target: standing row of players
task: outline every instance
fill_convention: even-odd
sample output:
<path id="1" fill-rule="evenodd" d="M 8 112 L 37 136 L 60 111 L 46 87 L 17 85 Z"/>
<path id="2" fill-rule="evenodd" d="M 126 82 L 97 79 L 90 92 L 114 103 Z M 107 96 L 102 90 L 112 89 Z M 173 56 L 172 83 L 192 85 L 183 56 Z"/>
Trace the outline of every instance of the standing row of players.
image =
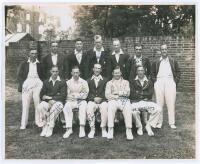
<path id="1" fill-rule="evenodd" d="M 22 91 L 22 112 L 21 129 L 25 129 L 28 122 L 28 112 L 31 99 L 33 96 L 35 108 L 35 122 L 39 127 L 43 127 L 40 135 L 48 137 L 52 135 L 56 119 L 59 113 L 63 111 L 65 118 L 67 130 L 63 137 L 68 138 L 72 132 L 73 109 L 79 108 L 79 116 L 80 128 L 79 137 L 85 137 L 85 132 L 84 128 L 87 117 L 91 130 L 87 137 L 93 138 L 95 133 L 95 120 L 94 111 L 100 108 L 101 118 L 102 137 L 113 138 L 113 132 L 115 113 L 119 109 L 123 112 L 126 128 L 126 135 L 128 140 L 133 140 L 132 129 L 132 115 L 137 129 L 137 134 L 142 136 L 143 130 L 140 118 L 140 112 L 147 111 L 150 115 L 145 127 L 149 136 L 155 135 L 150 127 L 161 128 L 163 120 L 163 114 L 162 109 L 165 99 L 168 109 L 168 117 L 170 128 L 176 128 L 175 123 L 175 111 L 176 85 L 180 78 L 180 73 L 177 62 L 167 55 L 167 45 L 161 45 L 161 57 L 155 60 L 151 66 L 148 59 L 143 56 L 141 52 L 143 46 L 139 45 L 135 46 L 136 54 L 133 58 L 124 54 L 120 46 L 119 40 L 113 40 L 113 51 L 111 55 L 105 53 L 102 43 L 101 36 L 95 36 L 95 45 L 93 50 L 85 56 L 82 50 L 83 45 L 81 40 L 76 40 L 74 52 L 65 59 L 57 53 L 57 43 L 52 43 L 51 53 L 43 58 L 42 62 L 37 61 L 37 50 L 30 50 L 29 59 L 21 65 L 18 76 L 19 82 L 19 91 Z M 153 85 L 151 81 L 153 79 L 157 104 L 151 101 L 153 93 Z M 83 78 L 88 78 L 87 83 Z M 47 80 L 43 82 L 44 76 Z M 106 128 L 108 125 L 108 133 Z"/>

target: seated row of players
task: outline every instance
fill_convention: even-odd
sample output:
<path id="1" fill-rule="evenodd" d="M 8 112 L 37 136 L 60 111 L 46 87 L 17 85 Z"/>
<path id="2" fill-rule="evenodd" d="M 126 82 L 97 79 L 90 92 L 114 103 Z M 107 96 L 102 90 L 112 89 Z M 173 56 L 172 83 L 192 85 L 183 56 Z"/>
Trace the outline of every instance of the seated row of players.
<path id="1" fill-rule="evenodd" d="M 59 77 L 59 71 L 57 66 L 53 66 L 51 70 L 51 77 L 44 81 L 40 94 L 42 102 L 36 108 L 39 121 L 38 124 L 42 129 L 41 136 L 49 137 L 52 135 L 54 126 L 59 113 L 63 111 L 65 118 L 67 131 L 63 136 L 63 138 L 68 138 L 72 132 L 73 109 L 78 108 L 79 110 L 79 115 L 80 129 L 79 136 L 80 138 L 85 137 L 85 131 L 86 117 L 88 119 L 91 130 L 87 137 L 94 138 L 95 130 L 95 111 L 99 108 L 101 115 L 101 119 L 102 137 L 106 137 L 109 139 L 113 139 L 113 133 L 115 114 L 117 110 L 121 110 L 123 114 L 126 128 L 126 135 L 128 140 L 133 140 L 132 129 L 132 116 L 133 116 L 137 129 L 138 127 L 137 133 L 142 136 L 143 132 L 140 117 L 140 111 L 144 110 L 149 112 L 150 116 L 145 127 L 149 136 L 153 136 L 154 134 L 151 127 L 156 127 L 161 113 L 161 108 L 153 102 L 150 102 L 153 92 L 153 84 L 148 80 L 144 74 L 144 68 L 141 66 L 138 67 L 137 72 L 138 75 L 135 80 L 130 83 L 122 78 L 120 68 L 116 67 L 113 71 L 113 79 L 107 82 L 107 79 L 100 75 L 101 71 L 101 64 L 95 64 L 93 69 L 94 73 L 92 77 L 87 81 L 79 77 L 80 72 L 78 67 L 74 67 L 71 72 L 72 78 L 66 82 Z M 108 125 L 108 133 L 106 129 Z M 131 102 L 129 99 L 130 95 Z"/>

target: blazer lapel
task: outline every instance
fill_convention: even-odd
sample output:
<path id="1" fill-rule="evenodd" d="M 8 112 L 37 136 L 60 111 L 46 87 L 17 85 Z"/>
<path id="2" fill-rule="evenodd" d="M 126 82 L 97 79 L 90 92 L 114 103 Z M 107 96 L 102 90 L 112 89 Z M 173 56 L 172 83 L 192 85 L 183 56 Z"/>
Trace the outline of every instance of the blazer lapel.
<path id="1" fill-rule="evenodd" d="M 100 87 L 103 81 L 101 78 L 98 83 L 97 89 L 98 87 L 99 89 L 99 85 Z"/>
<path id="2" fill-rule="evenodd" d="M 91 81 L 92 85 L 92 88 L 96 88 L 95 82 L 93 78 Z"/>
<path id="3" fill-rule="evenodd" d="M 171 57 L 167 57 L 169 58 L 169 62 L 172 70 L 173 73 L 174 71 L 174 63 L 172 58 Z"/>
<path id="4" fill-rule="evenodd" d="M 159 69 L 160 63 L 161 62 L 159 58 L 158 61 L 156 63 L 156 74 L 157 74 Z"/>
<path id="5" fill-rule="evenodd" d="M 136 84 L 140 87 L 142 88 L 142 86 L 139 80 L 136 80 Z"/>
<path id="6" fill-rule="evenodd" d="M 148 86 L 149 85 L 148 81 L 144 81 L 143 88 L 144 91 Z"/>

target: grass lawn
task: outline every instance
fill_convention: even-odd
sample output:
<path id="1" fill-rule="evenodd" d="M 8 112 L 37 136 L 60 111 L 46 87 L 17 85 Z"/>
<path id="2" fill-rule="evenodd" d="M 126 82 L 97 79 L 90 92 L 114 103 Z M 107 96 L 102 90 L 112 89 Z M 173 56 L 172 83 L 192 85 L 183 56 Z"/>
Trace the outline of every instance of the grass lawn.
<path id="1" fill-rule="evenodd" d="M 114 140 L 109 140 L 101 137 L 101 133 L 100 128 L 97 128 L 96 138 L 92 139 L 85 138 L 81 139 L 78 138 L 79 127 L 75 125 L 73 135 L 68 139 L 63 139 L 64 129 L 59 126 L 55 128 L 53 136 L 49 138 L 39 137 L 41 129 L 34 125 L 34 110 L 32 104 L 29 115 L 29 124 L 26 130 L 20 130 L 21 108 L 21 96 L 17 91 L 17 87 L 14 81 L 6 80 L 6 87 L 5 130 L 5 155 L 6 159 L 190 159 L 195 158 L 195 95 L 190 93 L 177 93 L 176 114 L 176 121 L 177 129 L 175 130 L 170 129 L 167 123 L 167 111 L 165 107 L 164 112 L 164 123 L 162 129 L 154 129 L 155 135 L 154 137 L 149 137 L 145 132 L 143 136 L 136 136 L 136 128 L 133 128 L 134 140 L 132 141 L 126 141 L 125 128 L 122 122 L 115 127 Z M 88 133 L 89 129 L 87 125 L 86 129 L 86 133 Z"/>

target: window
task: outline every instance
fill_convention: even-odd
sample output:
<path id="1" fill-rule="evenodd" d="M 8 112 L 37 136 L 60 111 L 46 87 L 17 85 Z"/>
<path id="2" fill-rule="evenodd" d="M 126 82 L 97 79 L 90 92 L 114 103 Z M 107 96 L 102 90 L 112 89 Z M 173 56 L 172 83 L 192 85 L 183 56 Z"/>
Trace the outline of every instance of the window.
<path id="1" fill-rule="evenodd" d="M 44 22 L 44 16 L 45 15 L 41 14 L 39 16 L 39 22 Z"/>
<path id="2" fill-rule="evenodd" d="M 22 32 L 22 25 L 19 21 L 19 23 L 17 23 L 17 32 Z"/>
<path id="3" fill-rule="evenodd" d="M 26 16 L 26 20 L 30 21 L 30 13 L 27 13 Z"/>
<path id="4" fill-rule="evenodd" d="M 26 24 L 26 32 L 29 33 L 31 32 L 30 25 L 28 24 Z"/>
<path id="5" fill-rule="evenodd" d="M 39 34 L 43 34 L 44 30 L 44 25 L 39 25 Z"/>

